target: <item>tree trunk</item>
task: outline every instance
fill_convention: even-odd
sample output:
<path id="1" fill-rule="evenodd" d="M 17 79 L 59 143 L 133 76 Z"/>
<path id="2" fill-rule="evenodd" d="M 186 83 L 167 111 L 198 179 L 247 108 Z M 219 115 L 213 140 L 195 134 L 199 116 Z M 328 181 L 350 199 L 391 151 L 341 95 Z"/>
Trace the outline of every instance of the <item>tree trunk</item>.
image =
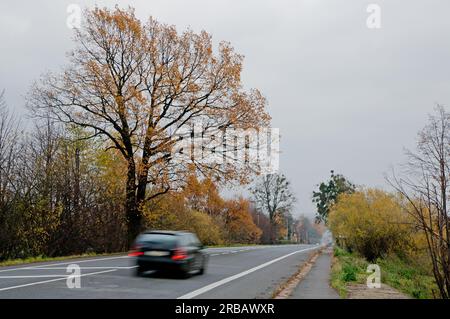
<path id="1" fill-rule="evenodd" d="M 135 164 L 133 159 L 129 159 L 127 176 L 126 193 L 126 208 L 128 239 L 128 243 L 130 246 L 141 230 L 141 226 L 142 216 L 139 210 L 137 198 L 136 193 L 136 169 Z"/>
<path id="2" fill-rule="evenodd" d="M 148 182 L 148 173 L 149 169 L 146 162 L 144 162 L 143 165 L 144 166 L 139 174 L 138 181 L 137 191 L 137 195 L 136 200 L 138 209 L 140 209 L 141 204 L 145 201 L 146 197 L 146 193 Z"/>
<path id="3" fill-rule="evenodd" d="M 277 240 L 277 227 L 276 222 L 271 220 L 270 223 L 270 240 L 271 244 L 276 244 Z"/>

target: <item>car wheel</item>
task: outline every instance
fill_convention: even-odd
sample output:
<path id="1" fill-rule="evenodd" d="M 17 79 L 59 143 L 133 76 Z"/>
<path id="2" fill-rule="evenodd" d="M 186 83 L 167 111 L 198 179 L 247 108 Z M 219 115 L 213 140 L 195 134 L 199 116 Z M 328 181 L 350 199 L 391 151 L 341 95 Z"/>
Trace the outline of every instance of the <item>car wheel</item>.
<path id="1" fill-rule="evenodd" d="M 135 270 L 135 276 L 140 277 L 142 277 L 145 271 L 146 270 L 142 268 L 144 267 L 138 266 Z"/>
<path id="2" fill-rule="evenodd" d="M 181 270 L 180 273 L 180 277 L 183 279 L 187 279 L 191 277 L 191 271 L 189 270 Z"/>
<path id="3" fill-rule="evenodd" d="M 191 277 L 192 265 L 193 264 L 189 263 L 188 264 L 184 266 L 179 269 L 179 274 L 182 279 L 187 279 Z"/>
<path id="4" fill-rule="evenodd" d="M 201 275 L 202 275 L 206 272 L 207 262 L 207 257 L 203 257 L 202 265 L 200 269 L 198 274 Z"/>

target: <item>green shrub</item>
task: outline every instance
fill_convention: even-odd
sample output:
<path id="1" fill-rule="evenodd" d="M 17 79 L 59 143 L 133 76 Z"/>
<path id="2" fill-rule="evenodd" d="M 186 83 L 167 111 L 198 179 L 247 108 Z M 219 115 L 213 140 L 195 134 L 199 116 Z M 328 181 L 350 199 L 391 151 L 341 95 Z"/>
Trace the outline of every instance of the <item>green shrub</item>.
<path id="1" fill-rule="evenodd" d="M 342 268 L 342 279 L 345 283 L 346 282 L 356 281 L 357 277 L 357 269 L 354 265 L 348 264 L 344 264 Z"/>
<path id="2" fill-rule="evenodd" d="M 347 250 L 341 248 L 337 246 L 335 246 L 334 249 L 334 256 L 338 257 L 341 256 L 348 256 L 349 254 L 349 252 L 345 251 Z"/>
<path id="3" fill-rule="evenodd" d="M 394 254 L 383 259 L 378 259 L 377 262 L 381 269 L 381 277 L 383 282 L 415 298 L 424 299 L 433 298 L 433 290 L 437 291 L 437 287 L 435 283 L 434 278 L 431 273 L 413 260 L 406 258 L 400 258 Z"/>

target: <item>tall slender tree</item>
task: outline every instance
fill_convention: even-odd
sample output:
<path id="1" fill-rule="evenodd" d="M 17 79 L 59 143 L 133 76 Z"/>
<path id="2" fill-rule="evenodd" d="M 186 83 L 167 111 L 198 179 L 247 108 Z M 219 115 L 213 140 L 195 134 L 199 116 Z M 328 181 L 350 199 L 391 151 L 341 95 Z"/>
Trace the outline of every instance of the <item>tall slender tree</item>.
<path id="1" fill-rule="evenodd" d="M 251 190 L 253 194 L 254 200 L 258 207 L 268 214 L 271 226 L 271 240 L 273 243 L 276 239 L 276 231 L 277 227 L 276 222 L 276 217 L 282 215 L 284 221 L 284 217 L 292 208 L 296 200 L 296 198 L 291 189 L 290 183 L 283 174 L 269 174 L 264 176 L 263 176 Z"/>
<path id="2" fill-rule="evenodd" d="M 440 292 L 441 297 L 446 299 L 450 298 L 450 225 L 449 210 L 450 188 L 450 113 L 442 106 L 437 106 L 435 114 L 431 115 L 428 123 L 423 130 L 419 132 L 416 152 L 408 151 L 407 155 L 409 159 L 405 166 L 405 173 L 400 177 L 394 176 L 388 179 L 391 185 L 402 194 L 406 201 L 405 208 L 415 219 L 419 228 L 423 231 L 426 236 L 427 244 L 433 267 L 434 276 Z"/>

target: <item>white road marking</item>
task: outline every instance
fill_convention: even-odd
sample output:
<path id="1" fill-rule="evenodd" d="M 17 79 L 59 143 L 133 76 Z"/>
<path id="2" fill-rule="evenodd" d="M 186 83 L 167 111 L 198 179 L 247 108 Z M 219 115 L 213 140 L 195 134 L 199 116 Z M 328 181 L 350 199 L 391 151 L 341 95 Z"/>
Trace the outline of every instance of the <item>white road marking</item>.
<path id="1" fill-rule="evenodd" d="M 28 278 L 43 278 L 60 277 L 68 277 L 70 276 L 77 277 L 77 275 L 28 275 L 18 276 L 12 275 L 14 276 L 0 276 L 1 279 L 6 279 L 11 278 L 15 279 Z"/>
<path id="2" fill-rule="evenodd" d="M 75 264 L 81 263 L 95 261 L 100 261 L 116 259 L 129 258 L 131 258 L 128 256 L 120 256 L 116 257 L 98 258 L 83 260 L 72 259 L 74 260 L 67 262 L 49 264 L 36 266 L 31 266 L 16 268 L 12 268 L 0 270 L 0 272 L 5 272 L 19 270 L 34 269 L 32 268 L 39 267 L 54 266 L 63 265 L 67 265 L 77 263 Z"/>
<path id="3" fill-rule="evenodd" d="M 178 299 L 191 299 L 195 297 L 225 284 L 242 277 L 254 272 L 286 258 L 298 253 L 316 249 L 319 248 L 316 246 L 296 251 L 285 255 L 255 267 L 245 271 L 229 277 L 223 279 L 214 283 L 208 285 L 177 298 Z"/>
<path id="4" fill-rule="evenodd" d="M 0 269 L 0 272 L 4 272 L 20 270 L 36 269 L 39 267 L 46 267 L 62 265 L 66 265 L 74 263 L 81 263 L 95 261 L 100 261 L 117 259 L 130 258 L 130 257 L 126 255 L 124 256 L 111 257 L 101 258 L 95 258 L 83 260 L 78 261 L 75 257 L 72 261 L 64 262 L 59 262 L 50 264 L 46 264 L 37 266 L 29 266 L 16 268 Z M 249 250 L 262 249 L 270 247 L 278 247 L 275 245 L 273 246 L 257 246 L 250 248 L 245 248 L 245 250 Z M 212 250 L 210 251 L 225 249 L 223 248 L 208 248 L 208 250 Z M 217 256 L 222 254 L 220 253 L 215 253 L 217 254 L 213 254 L 210 256 Z M 232 249 L 234 247 L 227 247 L 228 249 Z M 226 253 L 221 253 L 224 254 L 229 254 L 228 252 Z M 84 257 L 79 257 L 82 258 Z M 116 268 L 118 267 L 113 267 Z"/>
<path id="5" fill-rule="evenodd" d="M 213 257 L 216 256 L 232 254 L 237 253 L 244 252 L 252 250 L 255 250 L 250 248 L 248 249 L 244 249 L 229 251 L 219 253 L 215 253 L 213 254 L 209 253 L 209 256 Z"/>
<path id="6" fill-rule="evenodd" d="M 59 281 L 62 280 L 66 280 L 66 277 L 62 278 L 60 278 L 47 280 L 43 281 L 36 282 L 25 284 L 14 286 L 2 288 L 0 288 L 0 291 L 4 291 L 9 290 L 20 288 L 30 286 L 42 284 Z M 93 275 L 105 273 L 112 272 L 116 271 L 116 269 L 111 269 L 113 270 L 108 270 L 97 272 L 86 274 L 80 275 L 79 277 L 91 276 Z"/>
<path id="7" fill-rule="evenodd" d="M 103 266 L 105 267 L 99 266 L 88 267 L 90 266 L 86 267 L 80 267 L 81 270 L 98 269 L 118 269 L 116 270 L 123 269 L 131 269 L 139 267 L 137 266 L 124 267 L 122 266 Z M 63 270 L 68 269 L 65 267 L 35 267 L 31 268 L 26 270 Z"/>

